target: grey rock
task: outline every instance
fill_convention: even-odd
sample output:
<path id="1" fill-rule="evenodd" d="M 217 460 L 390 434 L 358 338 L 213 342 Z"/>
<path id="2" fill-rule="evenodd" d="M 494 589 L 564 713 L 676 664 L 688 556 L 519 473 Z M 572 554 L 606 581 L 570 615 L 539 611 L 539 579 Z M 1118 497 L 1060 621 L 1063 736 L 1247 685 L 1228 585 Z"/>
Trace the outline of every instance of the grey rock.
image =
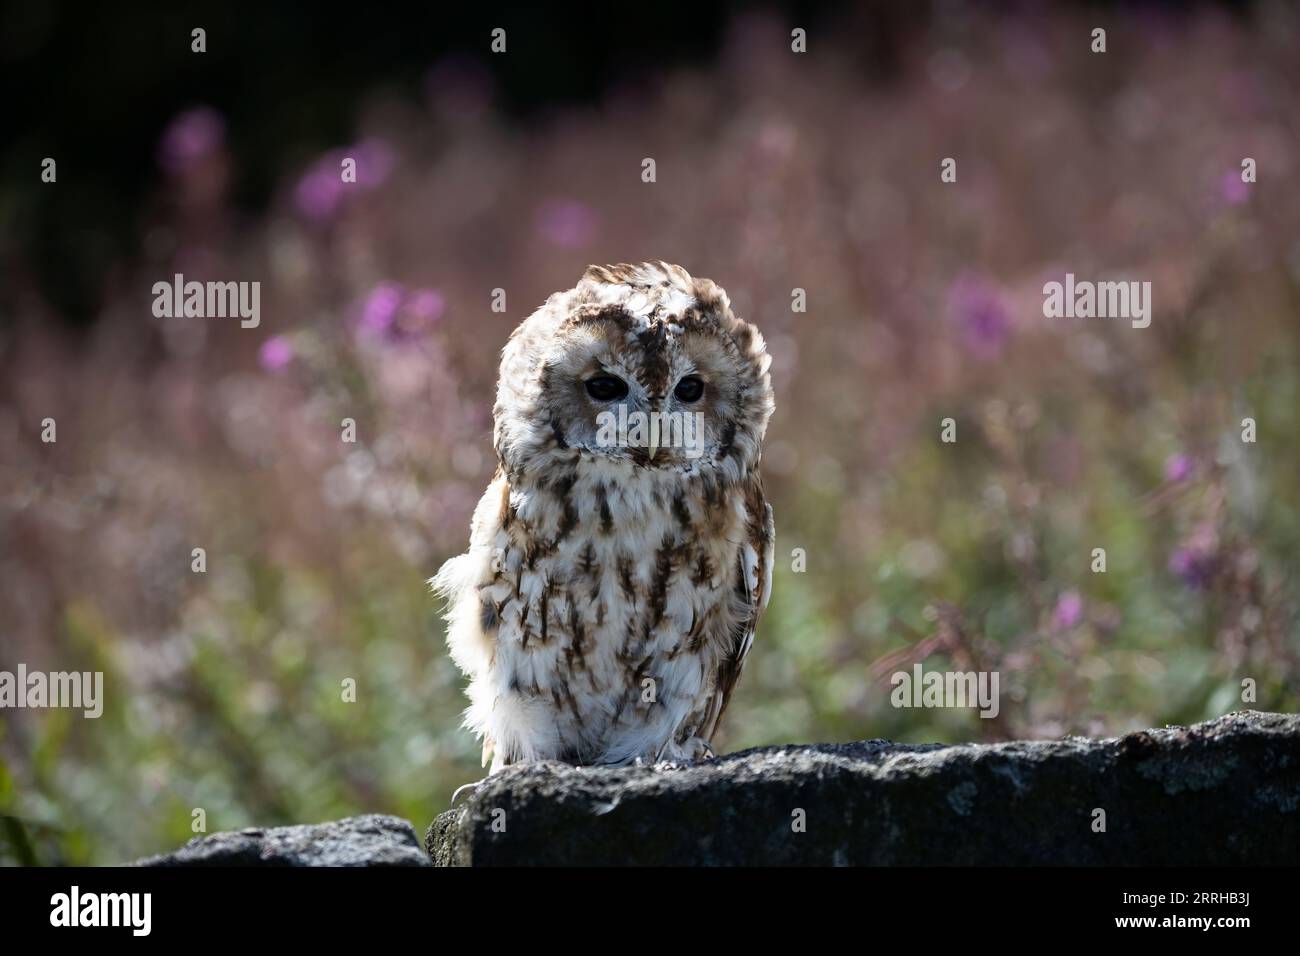
<path id="1" fill-rule="evenodd" d="M 1239 711 L 1198 725 L 1143 731 L 1112 739 L 1071 738 L 982 745 L 908 745 L 879 741 L 756 748 L 678 770 L 643 768 L 583 768 L 551 763 L 515 766 L 489 778 L 461 805 L 440 815 L 427 830 L 425 848 L 437 865 L 1207 865 L 1300 863 L 1300 716 Z M 1093 832 L 1097 808 L 1105 811 L 1105 832 Z M 804 811 L 806 832 L 793 832 L 799 809 Z"/>
<path id="2" fill-rule="evenodd" d="M 411 824 L 397 817 L 380 815 L 365 815 L 327 823 L 260 829 L 254 828 L 218 833 L 195 838 L 174 852 L 140 860 L 134 865 L 171 867 L 212 866 L 389 867 L 431 865 Z"/>

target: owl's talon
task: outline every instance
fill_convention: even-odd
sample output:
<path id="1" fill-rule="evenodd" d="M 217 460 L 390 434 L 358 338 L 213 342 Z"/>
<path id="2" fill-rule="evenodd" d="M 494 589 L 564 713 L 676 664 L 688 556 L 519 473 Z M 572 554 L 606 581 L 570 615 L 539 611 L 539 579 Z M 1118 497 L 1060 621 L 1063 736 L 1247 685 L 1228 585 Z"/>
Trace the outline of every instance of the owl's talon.
<path id="1" fill-rule="evenodd" d="M 487 778 L 462 785 L 455 790 L 451 798 L 450 806 L 454 807 L 460 795 L 468 790 L 472 792 L 477 790 L 480 786 L 486 782 Z"/>
<path id="2" fill-rule="evenodd" d="M 694 763 L 709 760 L 716 759 L 716 755 L 708 741 L 701 737 L 692 737 L 685 741 L 679 748 L 689 762 Z"/>

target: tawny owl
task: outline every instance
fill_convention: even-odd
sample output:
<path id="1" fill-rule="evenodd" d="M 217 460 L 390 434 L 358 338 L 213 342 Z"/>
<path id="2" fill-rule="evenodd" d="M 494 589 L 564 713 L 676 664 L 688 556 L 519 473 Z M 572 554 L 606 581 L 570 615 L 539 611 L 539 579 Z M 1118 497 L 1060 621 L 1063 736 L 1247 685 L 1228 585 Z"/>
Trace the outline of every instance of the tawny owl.
<path id="1" fill-rule="evenodd" d="M 575 288 L 553 295 L 515 330 L 504 350 L 494 414 L 494 442 L 500 466 L 474 512 L 468 553 L 447 561 L 431 584 L 448 599 L 448 643 L 454 660 L 470 679 L 465 724 L 483 738 L 483 760 L 492 768 L 548 758 L 577 764 L 682 761 L 705 757 L 740 673 L 771 589 L 774 524 L 759 476 L 761 444 L 774 404 L 763 337 L 755 327 L 733 315 L 726 292 L 707 279 L 693 279 L 682 267 L 656 262 L 590 267 Z"/>

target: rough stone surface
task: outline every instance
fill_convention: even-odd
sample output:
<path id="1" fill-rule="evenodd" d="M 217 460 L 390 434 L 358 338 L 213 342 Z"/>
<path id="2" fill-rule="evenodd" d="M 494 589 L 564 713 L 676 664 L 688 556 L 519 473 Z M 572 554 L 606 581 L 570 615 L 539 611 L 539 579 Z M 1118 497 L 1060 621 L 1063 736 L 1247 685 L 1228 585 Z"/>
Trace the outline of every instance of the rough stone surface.
<path id="1" fill-rule="evenodd" d="M 1198 725 L 1143 731 L 1108 740 L 1075 738 L 982 745 L 904 745 L 882 741 L 759 748 L 676 770 L 644 768 L 577 768 L 555 763 L 515 766 L 491 777 L 463 804 L 440 815 L 428 829 L 425 848 L 438 865 L 525 865 L 694 864 L 698 865 L 1025 864 L 1099 865 L 1300 864 L 1300 716 L 1241 711 Z M 1093 832 L 1095 808 L 1105 810 L 1105 832 Z M 791 829 L 799 809 L 806 815 L 806 832 Z"/>
<path id="2" fill-rule="evenodd" d="M 218 833 L 196 838 L 174 852 L 137 861 L 140 866 L 317 866 L 323 867 L 396 866 L 430 866 L 429 859 L 421 848 L 415 831 L 409 822 L 393 816 L 366 815 L 320 824 L 261 829 L 254 828 Z"/>

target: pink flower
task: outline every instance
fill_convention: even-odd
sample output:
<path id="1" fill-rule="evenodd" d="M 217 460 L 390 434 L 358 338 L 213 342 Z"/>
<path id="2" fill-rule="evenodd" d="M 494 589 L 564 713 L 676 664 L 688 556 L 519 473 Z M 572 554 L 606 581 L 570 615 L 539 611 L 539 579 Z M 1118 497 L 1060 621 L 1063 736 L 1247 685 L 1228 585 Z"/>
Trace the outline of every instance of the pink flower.
<path id="1" fill-rule="evenodd" d="M 386 141 L 376 138 L 369 138 L 348 147 L 329 151 L 312 164 L 299 180 L 295 188 L 295 200 L 299 210 L 309 218 L 320 221 L 328 218 L 336 212 L 349 188 L 368 192 L 385 182 L 395 165 L 395 153 Z M 356 183 L 343 181 L 343 163 L 345 159 L 355 160 Z"/>
<path id="2" fill-rule="evenodd" d="M 363 305 L 361 323 L 364 329 L 373 332 L 381 332 L 388 329 L 392 324 L 402 303 L 404 291 L 400 284 L 393 282 L 382 282 L 373 289 Z"/>
<path id="3" fill-rule="evenodd" d="M 1189 587 L 1199 590 L 1211 584 L 1219 568 L 1218 537 L 1213 524 L 1203 523 L 1195 528 L 1174 550 L 1168 561 L 1168 570 L 1181 579 Z"/>
<path id="4" fill-rule="evenodd" d="M 1002 351 L 1010 332 L 1010 316 L 1005 302 L 997 286 L 982 276 L 963 274 L 957 278 L 950 290 L 948 304 L 950 317 L 961 330 L 963 340 L 968 350 L 979 359 L 995 359 Z"/>
<path id="5" fill-rule="evenodd" d="M 324 220 L 334 213 L 342 197 L 343 185 L 338 167 L 331 171 L 323 163 L 313 166 L 299 181 L 295 190 L 295 200 L 300 211 L 309 218 L 316 220 Z"/>
<path id="6" fill-rule="evenodd" d="M 1239 205 L 1245 203 L 1249 197 L 1248 184 L 1241 179 L 1241 170 L 1230 170 L 1222 175 L 1219 182 L 1219 195 L 1222 200 L 1230 205 Z"/>
<path id="7" fill-rule="evenodd" d="M 1186 454 L 1180 453 L 1168 457 L 1164 465 L 1164 476 L 1166 481 L 1175 483 L 1183 481 L 1190 476 L 1194 468 L 1194 460 Z"/>
<path id="8" fill-rule="evenodd" d="M 294 358 L 294 351 L 292 345 L 286 336 L 276 335 L 266 340 L 259 349 L 258 360 L 262 368 L 268 371 L 277 372 L 285 368 Z"/>
<path id="9" fill-rule="evenodd" d="M 1171 554 L 1168 564 L 1169 571 L 1183 580 L 1186 585 L 1198 590 L 1204 587 L 1213 576 L 1214 564 L 1212 556 L 1188 547 L 1179 547 Z"/>
<path id="10" fill-rule="evenodd" d="M 441 317 L 445 309 L 445 299 L 440 291 L 432 289 L 417 289 L 410 296 L 407 305 L 411 317 L 415 320 L 414 325 L 421 325 L 436 321 Z"/>
<path id="11" fill-rule="evenodd" d="M 183 173 L 200 160 L 220 149 L 224 143 L 225 123 L 220 114 L 208 107 L 199 107 L 178 114 L 171 122 L 162 135 L 158 149 L 158 160 L 163 169 L 172 176 Z"/>
<path id="12" fill-rule="evenodd" d="M 1052 622 L 1054 627 L 1061 630 L 1067 630 L 1075 626 L 1082 620 L 1084 607 L 1082 599 L 1076 591 L 1067 591 L 1060 595 L 1052 616 Z"/>

